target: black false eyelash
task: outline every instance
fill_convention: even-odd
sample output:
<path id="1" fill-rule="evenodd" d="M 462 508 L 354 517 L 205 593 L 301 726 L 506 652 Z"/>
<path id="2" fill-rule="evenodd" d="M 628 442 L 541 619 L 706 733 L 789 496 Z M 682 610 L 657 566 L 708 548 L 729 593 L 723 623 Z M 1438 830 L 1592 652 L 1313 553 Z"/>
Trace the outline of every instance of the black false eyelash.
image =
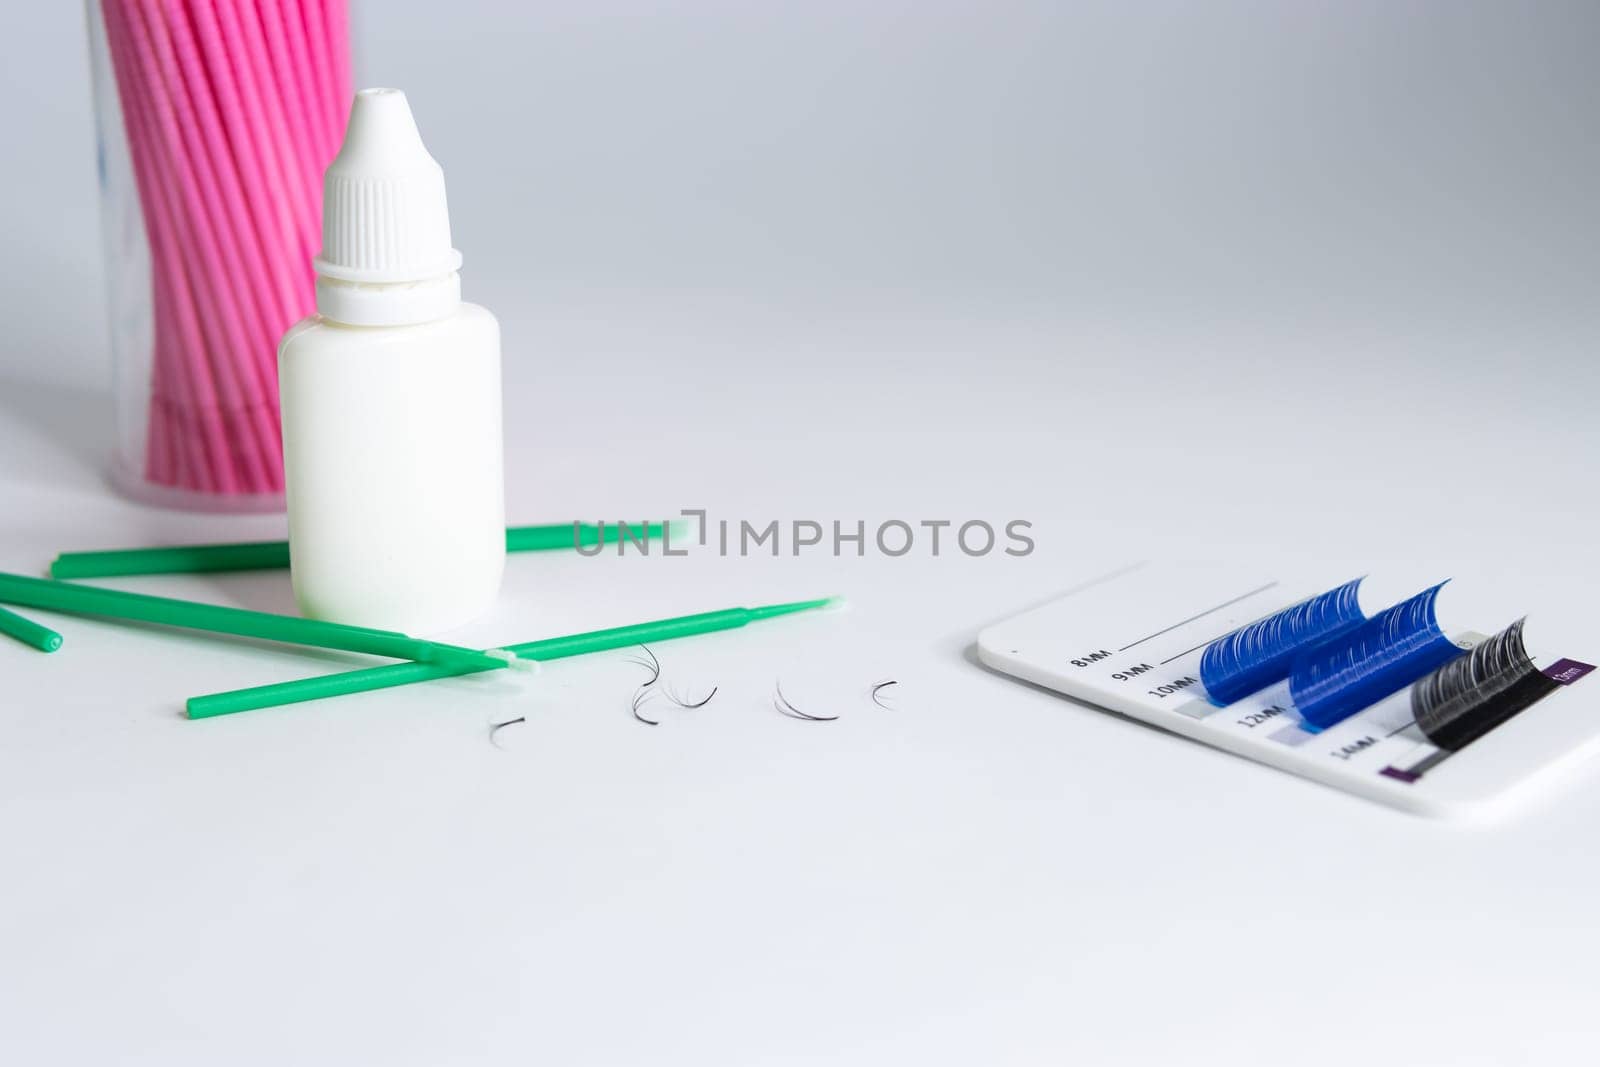
<path id="1" fill-rule="evenodd" d="M 660 721 L 649 718 L 642 714 L 641 707 L 654 695 L 648 691 L 659 679 L 661 675 L 660 661 L 648 646 L 642 644 L 638 647 L 649 657 L 648 661 L 636 657 L 627 661 L 651 672 L 651 676 L 637 690 L 631 702 L 630 708 L 632 716 L 639 722 L 651 726 L 658 726 Z"/>
<path id="2" fill-rule="evenodd" d="M 774 707 L 782 714 L 801 720 L 817 722 L 838 720 L 839 715 L 820 716 L 801 711 L 786 698 L 782 691 L 781 683 L 775 683 Z"/>
<path id="3" fill-rule="evenodd" d="M 669 686 L 664 686 L 663 691 L 670 702 L 683 709 L 696 709 L 706 706 L 718 692 L 718 687 L 713 687 L 708 695 L 696 702 L 686 702 Z"/>
<path id="4" fill-rule="evenodd" d="M 872 686 L 870 694 L 872 701 L 880 707 L 886 710 L 892 710 L 889 705 L 885 704 L 879 697 L 879 692 L 888 687 L 898 685 L 898 681 L 894 680 L 888 680 L 876 684 Z"/>
<path id="5" fill-rule="evenodd" d="M 642 686 L 647 687 L 653 684 L 661 677 L 661 665 L 658 658 L 648 646 L 642 644 L 638 646 L 649 658 L 648 662 L 639 658 L 632 658 L 626 662 L 639 666 L 651 672 L 651 677 Z"/>
<path id="6" fill-rule="evenodd" d="M 1522 619 L 1415 684 L 1410 695 L 1414 720 L 1428 740 L 1445 751 L 1457 751 L 1501 725 L 1555 689 L 1559 684 L 1539 671 L 1524 647 L 1523 632 L 1526 619 Z"/>
<path id="7" fill-rule="evenodd" d="M 642 723 L 653 726 L 659 725 L 659 720 L 650 719 L 642 714 L 640 709 L 654 694 L 648 690 L 661 679 L 662 667 L 658 658 L 648 646 L 640 644 L 640 648 L 649 659 L 634 658 L 627 661 L 650 672 L 650 677 L 637 689 L 631 704 L 631 711 L 635 719 Z M 682 709 L 696 709 L 706 706 L 716 695 L 719 687 L 714 686 L 705 697 L 697 701 L 687 701 L 664 683 L 661 690 L 669 702 Z"/>
<path id="8" fill-rule="evenodd" d="M 522 724 L 526 723 L 526 717 L 522 716 L 514 719 L 492 724 L 489 734 L 489 742 L 499 749 L 501 747 L 496 739 L 497 733 L 502 729 L 511 725 Z"/>
<path id="9" fill-rule="evenodd" d="M 631 703 L 631 713 L 636 720 L 646 725 L 659 726 L 659 720 L 650 719 L 642 714 L 640 708 L 654 695 L 648 691 L 648 683 L 637 690 Z"/>

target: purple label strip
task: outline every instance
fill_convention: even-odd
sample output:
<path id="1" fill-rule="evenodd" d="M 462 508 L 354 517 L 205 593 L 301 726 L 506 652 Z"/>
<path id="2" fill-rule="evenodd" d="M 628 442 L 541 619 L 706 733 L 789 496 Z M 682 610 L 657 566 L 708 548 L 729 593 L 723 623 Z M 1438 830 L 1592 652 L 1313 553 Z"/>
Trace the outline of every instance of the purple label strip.
<path id="1" fill-rule="evenodd" d="M 1560 685 L 1570 685 L 1596 669 L 1593 665 L 1566 658 L 1562 658 L 1544 669 L 1542 673 Z"/>

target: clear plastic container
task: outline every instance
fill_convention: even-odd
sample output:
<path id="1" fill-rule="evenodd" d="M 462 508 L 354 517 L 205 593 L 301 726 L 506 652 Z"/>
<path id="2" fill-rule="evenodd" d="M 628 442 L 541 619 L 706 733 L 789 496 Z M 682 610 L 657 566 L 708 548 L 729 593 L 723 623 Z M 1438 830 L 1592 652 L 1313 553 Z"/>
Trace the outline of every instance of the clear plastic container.
<path id="1" fill-rule="evenodd" d="M 352 89 L 346 0 L 174 0 L 160 5 L 128 0 L 87 0 L 87 17 L 95 109 L 116 420 L 115 482 L 128 494 L 149 503 L 206 511 L 272 511 L 284 507 L 276 352 L 282 332 L 315 309 L 312 262 L 320 246 L 322 175 L 341 141 Z"/>

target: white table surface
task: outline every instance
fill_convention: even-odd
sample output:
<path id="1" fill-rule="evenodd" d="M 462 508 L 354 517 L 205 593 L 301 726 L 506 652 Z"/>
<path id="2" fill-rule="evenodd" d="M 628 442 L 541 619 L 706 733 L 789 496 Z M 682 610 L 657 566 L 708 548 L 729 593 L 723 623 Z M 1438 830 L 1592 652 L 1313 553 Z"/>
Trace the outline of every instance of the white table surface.
<path id="1" fill-rule="evenodd" d="M 513 557 L 498 609 L 454 638 L 494 644 L 725 606 L 842 593 L 852 606 L 655 649 L 682 687 L 721 686 L 711 705 L 643 728 L 627 712 L 640 673 L 620 652 L 551 664 L 536 680 L 482 676 L 194 723 L 179 714 L 184 696 L 337 669 L 360 660 L 59 617 L 60 654 L 0 646 L 0 1061 L 23 1064 L 870 1064 L 1274 1062 L 1593 1063 L 1600 767 L 1508 823 L 1472 828 L 1409 817 L 1011 682 L 974 664 L 976 630 L 1131 558 L 1210 557 L 1371 568 L 1420 563 L 1525 590 L 1530 605 L 1594 655 L 1596 395 L 1594 141 L 1579 139 L 1593 14 L 1458 6 L 1425 33 L 1375 4 L 1318 21 L 1277 10 L 1228 9 L 1197 27 L 1152 12 L 794 9 L 602 18 L 548 5 L 513 17 L 470 4 L 442 31 L 423 7 L 363 24 L 364 80 L 403 84 L 451 181 L 468 295 L 500 314 L 506 335 L 509 511 L 514 521 L 666 517 L 690 507 L 736 521 L 1031 520 L 1038 548 L 1030 557 L 579 558 L 569 553 Z M 16 114 L 19 145 L 60 170 L 15 175 L 3 299 L 14 336 L 0 355 L 0 568 L 36 574 L 61 549 L 282 536 L 282 517 L 195 516 L 142 508 L 113 494 L 103 476 L 111 440 L 79 23 L 40 14 L 37 51 L 6 79 L 55 78 L 61 93 Z M 283 574 L 109 581 L 125 588 L 289 611 Z M 840 711 L 836 723 L 796 723 L 770 708 L 776 678 L 798 705 Z M 537 83 L 526 110 L 490 97 L 512 66 Z M 494 145 L 487 123 L 514 115 L 527 139 Z M 890 712 L 864 700 L 882 678 L 898 679 Z M 489 722 L 528 717 L 491 746 Z"/>

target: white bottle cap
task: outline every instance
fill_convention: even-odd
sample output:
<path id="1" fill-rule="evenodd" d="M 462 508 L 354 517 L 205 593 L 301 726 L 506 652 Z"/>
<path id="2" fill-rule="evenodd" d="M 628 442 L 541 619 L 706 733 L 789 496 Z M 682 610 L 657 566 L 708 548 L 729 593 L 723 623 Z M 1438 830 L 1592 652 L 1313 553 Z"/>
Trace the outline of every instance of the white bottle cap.
<path id="1" fill-rule="evenodd" d="M 314 262 L 318 312 L 332 320 L 353 325 L 401 325 L 435 320 L 450 315 L 460 302 L 460 253 L 452 248 L 443 171 L 425 148 L 404 93 L 394 88 L 363 89 L 355 95 L 342 148 L 325 173 L 324 191 L 323 249 Z"/>

